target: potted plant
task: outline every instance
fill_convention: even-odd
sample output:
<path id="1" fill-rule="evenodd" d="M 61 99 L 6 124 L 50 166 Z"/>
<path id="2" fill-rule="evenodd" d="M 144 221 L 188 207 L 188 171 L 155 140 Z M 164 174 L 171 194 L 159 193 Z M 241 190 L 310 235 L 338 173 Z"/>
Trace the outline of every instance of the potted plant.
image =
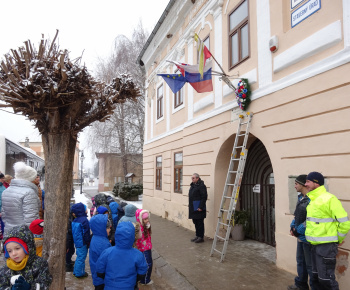
<path id="1" fill-rule="evenodd" d="M 244 240 L 245 236 L 246 233 L 250 233 L 251 230 L 250 223 L 251 214 L 249 210 L 235 210 L 234 215 L 234 222 L 232 230 L 232 236 L 233 240 Z"/>

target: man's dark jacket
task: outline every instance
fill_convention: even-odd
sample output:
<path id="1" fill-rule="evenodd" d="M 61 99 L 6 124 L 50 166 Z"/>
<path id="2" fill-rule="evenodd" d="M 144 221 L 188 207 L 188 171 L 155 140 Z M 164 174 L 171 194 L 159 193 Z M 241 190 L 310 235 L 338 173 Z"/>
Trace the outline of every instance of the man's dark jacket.
<path id="1" fill-rule="evenodd" d="M 190 186 L 189 193 L 189 219 L 202 219 L 206 218 L 206 207 L 207 193 L 207 189 L 203 181 L 199 178 L 199 179 L 196 184 L 192 182 Z M 202 211 L 197 211 L 198 208 L 202 209 Z"/>

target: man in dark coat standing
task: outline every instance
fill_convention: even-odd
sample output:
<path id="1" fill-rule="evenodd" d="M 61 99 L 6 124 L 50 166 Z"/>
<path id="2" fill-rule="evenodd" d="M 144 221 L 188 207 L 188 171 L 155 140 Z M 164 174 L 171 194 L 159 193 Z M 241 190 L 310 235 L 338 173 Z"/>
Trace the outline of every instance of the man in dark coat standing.
<path id="1" fill-rule="evenodd" d="M 206 218 L 206 207 L 207 193 L 207 189 L 204 183 L 200 178 L 200 177 L 196 172 L 192 176 L 192 182 L 190 186 L 189 193 L 189 219 L 193 219 L 192 220 L 195 226 L 196 232 L 196 237 L 190 240 L 193 242 L 198 243 L 204 242 L 204 218 Z"/>

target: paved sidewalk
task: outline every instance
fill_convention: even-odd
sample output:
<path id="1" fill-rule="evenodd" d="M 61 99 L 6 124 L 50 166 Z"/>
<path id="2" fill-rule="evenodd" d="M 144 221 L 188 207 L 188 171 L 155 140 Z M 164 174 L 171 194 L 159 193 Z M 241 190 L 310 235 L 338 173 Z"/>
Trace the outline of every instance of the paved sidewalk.
<path id="1" fill-rule="evenodd" d="M 204 243 L 196 244 L 189 241 L 195 235 L 192 231 L 185 229 L 170 221 L 152 214 L 150 219 L 152 226 L 153 260 L 154 258 L 155 273 L 152 273 L 152 280 L 160 276 L 169 284 L 168 288 L 158 288 L 156 283 L 152 287 L 144 285 L 141 289 L 244 289 L 274 289 L 278 290 L 285 289 L 294 282 L 294 275 L 283 270 L 277 268 L 273 261 L 275 252 L 273 248 L 268 245 L 249 240 L 243 241 L 236 241 L 230 240 L 227 251 L 224 263 L 219 263 L 219 254 L 217 253 L 212 257 L 209 256 L 213 240 L 206 238 Z"/>

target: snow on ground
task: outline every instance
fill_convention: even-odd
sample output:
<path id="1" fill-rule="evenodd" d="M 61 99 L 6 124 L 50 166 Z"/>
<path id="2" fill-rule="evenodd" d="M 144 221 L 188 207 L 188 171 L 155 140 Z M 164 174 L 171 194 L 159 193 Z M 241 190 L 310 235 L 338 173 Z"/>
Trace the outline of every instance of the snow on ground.
<path id="1" fill-rule="evenodd" d="M 80 190 L 76 189 L 75 189 L 73 198 L 75 201 L 75 203 L 80 203 L 80 202 L 86 205 L 88 209 L 88 213 L 87 214 L 89 220 L 90 218 L 90 211 L 91 205 L 92 207 L 91 200 L 87 197 L 85 196 L 84 191 L 81 195 L 80 192 Z"/>
<path id="2" fill-rule="evenodd" d="M 128 204 L 132 204 L 138 208 L 138 209 L 142 209 L 142 196 L 143 195 L 139 196 L 139 200 L 137 201 L 127 201 L 120 198 L 121 197 L 116 198 L 112 192 L 108 191 L 106 192 L 100 192 L 100 193 L 108 195 L 114 198 L 118 203 L 122 202 L 122 201 L 127 203 Z"/>

